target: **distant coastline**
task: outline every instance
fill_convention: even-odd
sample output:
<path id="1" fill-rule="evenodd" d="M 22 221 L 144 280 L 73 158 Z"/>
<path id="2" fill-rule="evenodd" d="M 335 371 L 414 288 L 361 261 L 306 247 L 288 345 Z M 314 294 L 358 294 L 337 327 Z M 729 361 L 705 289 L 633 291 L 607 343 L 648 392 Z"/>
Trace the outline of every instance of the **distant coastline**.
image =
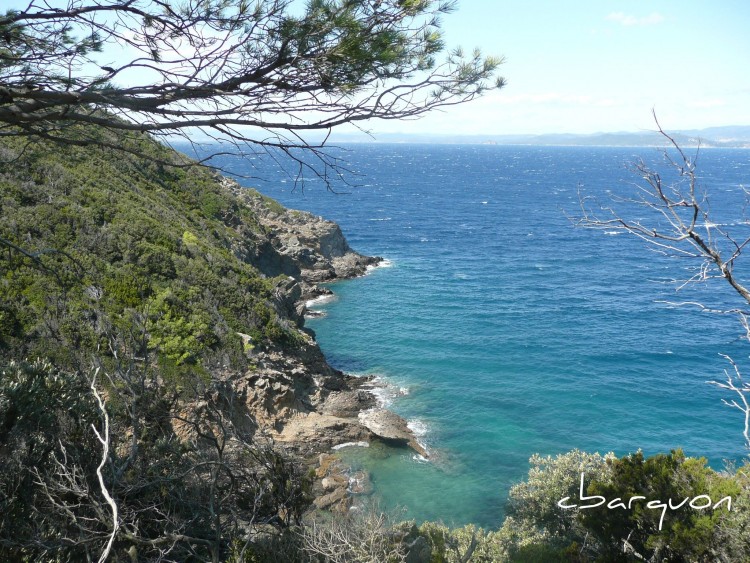
<path id="1" fill-rule="evenodd" d="M 337 133 L 330 139 L 329 143 L 389 143 L 511 145 L 542 146 L 664 147 L 668 141 L 656 131 L 645 130 L 632 132 L 600 132 L 589 134 L 524 134 L 516 135 L 494 134 L 461 135 L 418 133 L 385 133 L 369 136 L 363 133 Z M 750 125 L 746 126 L 726 126 L 692 130 L 667 131 L 682 147 L 722 148 L 750 148 Z"/>

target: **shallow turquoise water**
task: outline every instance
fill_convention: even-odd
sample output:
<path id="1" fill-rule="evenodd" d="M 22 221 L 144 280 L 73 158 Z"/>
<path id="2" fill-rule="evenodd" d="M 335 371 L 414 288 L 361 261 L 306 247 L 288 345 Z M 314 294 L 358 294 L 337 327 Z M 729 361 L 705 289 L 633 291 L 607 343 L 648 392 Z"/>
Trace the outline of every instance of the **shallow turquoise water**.
<path id="1" fill-rule="evenodd" d="M 732 303 L 733 296 L 719 287 L 697 287 L 677 296 L 671 279 L 691 276 L 691 263 L 659 257 L 631 237 L 575 229 L 565 214 L 576 212 L 578 184 L 588 193 L 598 194 L 625 189 L 625 182 L 633 179 L 622 165 L 637 154 L 655 157 L 651 149 L 561 148 L 400 145 L 353 145 L 346 157 L 365 184 L 348 195 L 332 196 L 313 183 L 301 194 L 277 178 L 258 189 L 291 207 L 310 210 L 339 222 L 355 250 L 387 258 L 392 264 L 363 278 L 334 284 L 335 300 L 323 306 L 326 317 L 308 321 L 332 365 L 348 372 L 380 375 L 390 386 L 389 407 L 411 421 L 432 455 L 426 464 L 404 450 L 351 448 L 341 451 L 351 463 L 368 468 L 377 494 L 386 507 L 405 507 L 408 517 L 498 526 L 509 486 L 525 477 L 531 453 L 556 454 L 573 448 L 622 454 L 642 448 L 648 454 L 683 446 L 688 455 L 707 456 L 715 467 L 742 456 L 741 416 L 719 402 L 725 395 L 704 381 L 721 377 L 726 364 L 720 352 L 744 361 L 750 348 L 739 339 L 742 331 L 736 319 L 668 306 L 658 301 L 692 298 Z M 750 152 L 716 149 L 701 154 L 704 183 L 712 187 L 716 212 L 729 220 L 740 212 L 736 186 L 748 177 Z"/>

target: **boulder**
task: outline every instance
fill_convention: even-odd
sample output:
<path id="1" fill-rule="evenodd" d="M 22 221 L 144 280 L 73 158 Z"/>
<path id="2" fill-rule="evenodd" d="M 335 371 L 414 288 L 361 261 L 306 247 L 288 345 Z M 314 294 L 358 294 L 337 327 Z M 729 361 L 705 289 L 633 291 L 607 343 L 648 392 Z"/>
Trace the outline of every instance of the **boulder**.
<path id="1" fill-rule="evenodd" d="M 408 427 L 407 421 L 398 415 L 386 409 L 371 409 L 371 410 L 359 413 L 359 420 L 370 432 L 378 438 L 388 443 L 409 446 L 422 456 L 426 458 L 428 454 L 424 448 L 418 443 L 413 433 Z"/>
<path id="2" fill-rule="evenodd" d="M 345 475 L 341 474 L 334 474 L 323 478 L 321 483 L 324 490 L 329 491 L 334 490 L 338 488 L 347 487 L 349 483 L 349 479 Z"/>

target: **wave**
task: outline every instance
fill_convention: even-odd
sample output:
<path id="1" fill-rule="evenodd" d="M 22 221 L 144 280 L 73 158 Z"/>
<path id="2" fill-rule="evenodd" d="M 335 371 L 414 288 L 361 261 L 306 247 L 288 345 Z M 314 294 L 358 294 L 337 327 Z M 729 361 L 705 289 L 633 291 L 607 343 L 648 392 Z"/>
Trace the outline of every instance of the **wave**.
<path id="1" fill-rule="evenodd" d="M 428 433 L 429 429 L 427 424 L 420 419 L 416 418 L 407 420 L 407 426 L 414 436 L 417 442 L 425 451 L 430 456 L 430 451 L 427 445 L 423 439 Z M 416 461 L 424 463 L 428 463 L 429 459 L 419 454 L 415 454 L 412 458 Z"/>
<path id="2" fill-rule="evenodd" d="M 376 375 L 372 380 L 367 388 L 374 396 L 380 408 L 388 408 L 393 402 L 395 398 L 408 395 L 410 390 L 407 387 L 397 386 L 389 382 L 380 375 Z"/>
<path id="3" fill-rule="evenodd" d="M 341 370 L 383 374 L 373 389 L 381 406 L 428 422 L 427 434 L 417 438 L 430 446 L 429 466 L 409 451 L 385 461 L 377 451 L 352 449 L 377 476 L 375 488 L 389 508 L 405 502 L 416 518 L 457 520 L 496 527 L 502 511 L 485 509 L 502 505 L 501 484 L 516 482 L 528 473 L 528 457 L 535 451 L 554 451 L 562 441 L 572 448 L 629 451 L 636 445 L 649 452 L 666 451 L 677 442 L 720 466 L 722 458 L 734 459 L 739 450 L 733 417 L 702 381 L 725 368 L 717 352 L 740 354 L 735 320 L 686 310 L 675 312 L 652 301 L 677 300 L 673 288 L 662 283 L 699 273 L 682 269 L 688 263 L 644 253 L 639 241 L 610 226 L 598 232 L 573 229 L 561 209 L 573 213 L 578 209 L 577 186 L 581 182 L 592 197 L 607 199 L 603 189 L 630 179 L 619 164 L 630 157 L 632 149 L 542 149 L 496 147 L 474 155 L 458 154 L 458 148 L 378 147 L 360 155 L 377 188 L 360 190 L 356 197 L 339 198 L 335 206 L 326 198 L 301 198 L 287 191 L 278 195 L 292 206 L 341 219 L 342 229 L 356 250 L 393 257 L 377 266 L 394 268 L 333 288 L 345 313 L 314 323 L 322 349 Z M 723 214 L 712 216 L 715 224 L 750 232 L 750 221 L 723 210 L 735 199 L 723 194 L 714 202 Z M 384 166 L 379 158 L 398 151 L 417 157 L 428 153 L 430 166 Z M 729 298 L 701 285 L 687 287 L 678 300 L 695 300 L 708 296 L 720 303 Z M 729 171 L 731 162 L 713 163 L 712 176 L 724 182 L 747 180 Z M 433 168 L 450 168 L 452 176 L 439 183 L 430 176 Z M 445 492 L 440 504 L 420 501 L 436 490 Z M 524 162 L 550 153 L 550 166 Z M 536 403 L 529 400 L 529 389 L 543 381 Z M 666 397 L 680 397 L 673 411 L 666 415 Z M 686 337 L 685 321 L 704 328 Z M 413 483 L 413 493 L 404 498 L 403 482 Z M 374 229 L 368 220 L 391 217 Z M 447 461 L 455 465 L 449 473 L 440 470 Z M 446 155 L 453 155 L 456 165 L 445 165 Z M 411 425 L 419 434 L 425 430 L 415 420 Z M 580 412 L 586 412 L 589 423 L 581 423 Z M 534 168 L 542 171 L 524 175 L 521 171 Z"/>
<path id="4" fill-rule="evenodd" d="M 305 304 L 307 308 L 313 308 L 317 305 L 321 305 L 329 302 L 335 299 L 335 296 L 332 294 L 325 294 L 306 301 Z"/>
<path id="5" fill-rule="evenodd" d="M 413 433 L 416 437 L 420 437 L 425 436 L 428 432 L 428 425 L 423 421 L 417 418 L 407 420 L 407 426 Z"/>
<path id="6" fill-rule="evenodd" d="M 392 261 L 388 259 L 382 259 L 381 261 L 376 264 L 366 266 L 366 272 L 370 272 L 376 269 L 383 268 L 388 268 L 393 266 L 393 261 Z"/>

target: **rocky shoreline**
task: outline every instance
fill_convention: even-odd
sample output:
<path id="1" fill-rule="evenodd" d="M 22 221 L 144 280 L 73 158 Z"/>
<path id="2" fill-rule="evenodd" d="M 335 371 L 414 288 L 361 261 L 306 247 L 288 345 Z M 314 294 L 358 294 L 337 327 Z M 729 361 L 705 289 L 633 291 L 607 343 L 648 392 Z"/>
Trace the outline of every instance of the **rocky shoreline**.
<path id="1" fill-rule="evenodd" d="M 335 453 L 335 447 L 352 444 L 366 445 L 375 440 L 397 446 L 408 447 L 425 458 L 429 455 L 418 442 L 404 419 L 379 405 L 372 377 L 353 377 L 330 366 L 316 343 L 314 333 L 304 326 L 305 315 L 309 315 L 308 302 L 330 294 L 330 290 L 318 284 L 362 276 L 383 262 L 382 258 L 361 255 L 350 248 L 338 225 L 310 213 L 286 209 L 273 200 L 224 178 L 223 185 L 249 207 L 260 224 L 262 235 L 238 225 L 248 243 L 232 250 L 238 257 L 253 264 L 268 277 L 277 278 L 274 306 L 281 319 L 285 319 L 298 335 L 294 345 L 256 351 L 249 336 L 242 335 L 247 356 L 254 368 L 245 374 L 232 376 L 231 386 L 260 432 L 310 461 L 317 475 L 315 506 L 322 509 L 347 510 L 351 503 L 351 494 L 366 493 L 372 490 L 365 472 L 353 473 L 342 464 Z"/>

